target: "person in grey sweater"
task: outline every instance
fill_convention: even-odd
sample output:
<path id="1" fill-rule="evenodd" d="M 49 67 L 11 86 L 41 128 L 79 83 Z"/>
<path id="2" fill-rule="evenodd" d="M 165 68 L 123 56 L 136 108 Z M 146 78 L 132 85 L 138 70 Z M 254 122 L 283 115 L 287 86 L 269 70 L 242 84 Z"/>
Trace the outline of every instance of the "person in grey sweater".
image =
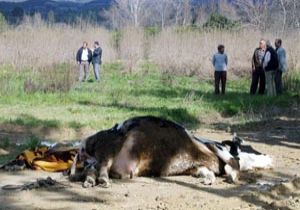
<path id="1" fill-rule="evenodd" d="M 275 41 L 276 53 L 277 51 L 279 66 L 277 72 L 276 70 L 275 81 L 276 93 L 279 94 L 283 93 L 282 92 L 282 74 L 287 71 L 286 53 L 285 49 L 282 46 L 282 40 L 280 39 L 276 39 Z"/>
<path id="2" fill-rule="evenodd" d="M 100 42 L 96 41 L 94 43 L 94 48 L 92 57 L 92 61 L 94 73 L 96 81 L 100 81 L 100 66 L 102 63 L 102 50 L 100 46 L 99 47 L 99 43 Z"/>
<path id="3" fill-rule="evenodd" d="M 219 45 L 218 47 L 218 51 L 215 55 L 214 53 L 212 61 L 214 67 L 215 73 L 214 72 L 215 82 L 215 94 L 220 94 L 220 90 L 219 86 L 221 81 L 221 88 L 222 94 L 226 94 L 225 93 L 226 86 L 227 74 L 228 56 L 224 53 L 225 49 L 225 46 L 223 45 Z"/>

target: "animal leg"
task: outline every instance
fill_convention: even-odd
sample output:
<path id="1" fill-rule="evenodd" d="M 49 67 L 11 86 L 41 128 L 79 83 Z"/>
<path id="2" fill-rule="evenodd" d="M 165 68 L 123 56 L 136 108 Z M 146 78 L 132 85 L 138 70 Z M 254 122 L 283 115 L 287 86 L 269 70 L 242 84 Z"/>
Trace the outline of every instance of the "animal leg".
<path id="1" fill-rule="evenodd" d="M 216 180 L 216 178 L 214 172 L 210 170 L 206 167 L 202 166 L 203 167 L 197 167 L 194 174 L 193 175 L 197 177 L 201 177 L 204 178 L 203 184 L 208 185 L 209 185 L 213 184 Z"/>
<path id="2" fill-rule="evenodd" d="M 93 169 L 87 169 L 86 173 L 86 177 L 84 182 L 83 185 L 84 188 L 88 188 L 96 186 L 97 174 L 98 176 L 97 172 L 98 173 L 96 169 L 92 168 Z"/>
<path id="3" fill-rule="evenodd" d="M 106 188 L 110 187 L 109 176 L 109 171 L 111 167 L 112 163 L 112 160 L 106 163 L 102 163 L 99 168 L 99 173 L 98 182 L 101 187 Z"/>
<path id="4" fill-rule="evenodd" d="M 235 169 L 228 164 L 226 164 L 224 168 L 225 172 L 228 177 L 230 182 L 235 183 L 237 183 L 239 176 L 239 171 Z"/>
<path id="5" fill-rule="evenodd" d="M 231 182 L 235 183 L 239 177 L 239 172 L 240 168 L 239 161 L 238 159 L 233 157 L 228 150 L 224 147 L 219 147 L 215 145 L 210 145 L 211 148 L 217 155 L 225 164 L 225 165 L 224 169 L 226 174 L 229 178 Z"/>

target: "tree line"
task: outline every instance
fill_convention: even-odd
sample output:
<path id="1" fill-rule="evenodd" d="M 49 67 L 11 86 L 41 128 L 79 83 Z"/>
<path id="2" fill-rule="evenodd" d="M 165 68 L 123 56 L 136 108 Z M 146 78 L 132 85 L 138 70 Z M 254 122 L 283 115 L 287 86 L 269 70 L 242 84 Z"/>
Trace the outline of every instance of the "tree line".
<path id="1" fill-rule="evenodd" d="M 88 11 L 84 10 L 75 14 L 65 13 L 69 18 L 63 18 L 55 11 L 50 11 L 46 14 L 42 14 L 41 18 L 49 22 L 59 22 L 76 23 L 84 21 L 89 23 L 103 25 L 112 29 L 118 29 L 128 27 L 155 27 L 163 29 L 172 26 L 183 26 L 224 28 L 245 27 L 250 27 L 262 31 L 283 31 L 300 29 L 300 1 L 296 0 L 250 0 L 246 1 L 242 0 L 213 0 L 209 1 L 205 0 L 113 0 L 109 7 L 96 9 Z M 21 8 L 17 7 L 12 10 L 10 16 L 13 24 L 17 24 L 21 23 L 25 16 L 34 16 L 37 11 L 35 13 L 27 14 Z"/>

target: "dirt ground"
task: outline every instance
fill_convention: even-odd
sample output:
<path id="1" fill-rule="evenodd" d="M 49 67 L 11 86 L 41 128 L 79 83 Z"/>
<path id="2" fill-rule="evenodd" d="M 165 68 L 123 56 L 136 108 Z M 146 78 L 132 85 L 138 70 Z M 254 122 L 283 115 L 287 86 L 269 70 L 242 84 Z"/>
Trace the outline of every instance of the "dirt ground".
<path id="1" fill-rule="evenodd" d="M 272 209 L 300 209 L 300 122 L 298 118 L 283 117 L 271 122 L 255 123 L 247 125 L 243 128 L 238 129 L 238 134 L 245 139 L 246 143 L 263 153 L 271 155 L 274 160 L 274 170 L 258 171 L 243 173 L 239 184 L 228 184 L 223 177 L 219 177 L 214 185 L 206 186 L 202 184 L 202 179 L 186 176 L 159 178 L 135 178 L 131 180 L 112 180 L 111 188 L 105 189 L 98 187 L 87 189 L 82 188 L 80 183 L 69 183 L 61 173 L 47 173 L 39 171 L 0 172 L 0 187 L 9 184 L 21 184 L 50 176 L 58 181 L 70 185 L 61 189 L 42 189 L 27 191 L 8 191 L 0 190 L 0 209 L 56 209 L 86 209 L 90 210 L 107 209 L 203 209 L 219 210 L 234 209 L 239 210 Z M 217 140 L 231 139 L 231 133 L 219 130 L 205 129 L 196 130 L 197 135 Z"/>

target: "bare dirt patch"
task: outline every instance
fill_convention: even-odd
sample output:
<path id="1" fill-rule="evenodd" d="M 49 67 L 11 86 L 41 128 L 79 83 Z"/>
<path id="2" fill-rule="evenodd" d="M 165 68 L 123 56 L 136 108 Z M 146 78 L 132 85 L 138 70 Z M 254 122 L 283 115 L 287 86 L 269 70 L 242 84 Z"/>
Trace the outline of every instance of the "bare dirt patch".
<path id="1" fill-rule="evenodd" d="M 47 173 L 38 171 L 6 172 L 0 172 L 0 186 L 8 184 L 21 184 L 50 176 L 58 181 L 65 182 L 71 186 L 58 190 L 42 189 L 27 191 L 15 191 L 11 192 L 0 190 L 0 209 L 209 209 L 214 210 L 223 209 L 273 209 L 300 209 L 300 157 L 299 153 L 300 145 L 300 123 L 298 119 L 285 117 L 272 121 L 260 123 L 253 123 L 245 126 L 239 130 L 239 135 L 245 138 L 247 144 L 260 151 L 273 157 L 275 166 L 273 170 L 259 171 L 243 173 L 239 184 L 228 184 L 223 177 L 218 178 L 216 183 L 211 186 L 202 185 L 202 179 L 184 176 L 161 178 L 135 178 L 131 180 L 114 180 L 110 189 L 103 189 L 99 187 L 88 189 L 82 188 L 80 183 L 70 183 L 59 173 Z M 200 136 L 212 139 L 220 140 L 231 139 L 231 134 L 227 132 L 208 129 L 201 129 L 194 132 Z"/>

